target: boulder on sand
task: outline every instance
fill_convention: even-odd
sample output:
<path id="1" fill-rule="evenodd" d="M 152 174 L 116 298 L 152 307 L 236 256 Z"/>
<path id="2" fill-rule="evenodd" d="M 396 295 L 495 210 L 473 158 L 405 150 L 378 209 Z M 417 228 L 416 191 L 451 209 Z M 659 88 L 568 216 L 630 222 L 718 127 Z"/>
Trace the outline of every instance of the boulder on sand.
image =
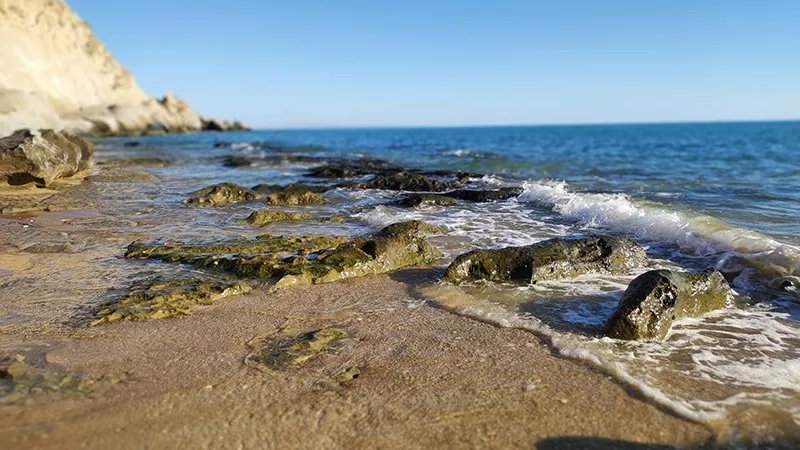
<path id="1" fill-rule="evenodd" d="M 0 140 L 0 180 L 13 184 L 22 184 L 30 182 L 35 182 L 46 185 L 59 178 L 70 176 L 90 168 L 93 163 L 93 144 L 78 136 L 73 135 L 67 132 L 58 132 L 48 129 L 38 131 L 20 130 Z"/>
<path id="2" fill-rule="evenodd" d="M 643 248 L 630 239 L 619 237 L 591 237 L 578 239 L 556 238 L 523 247 L 511 247 L 500 249 L 472 251 L 457 257 L 447 269 L 444 277 L 445 281 L 456 282 L 468 280 L 519 281 L 531 283 L 542 280 L 550 280 L 573 277 L 587 273 L 597 273 L 610 274 L 623 273 L 630 269 L 643 266 L 648 260 Z"/>
<path id="3" fill-rule="evenodd" d="M 687 273 L 668 270 L 654 270 L 643 274 L 633 280 L 622 296 L 617 308 L 604 327 L 604 334 L 609 337 L 628 340 L 641 339 L 664 340 L 674 320 L 689 317 L 697 317 L 708 312 L 725 307 L 731 294 L 731 288 L 721 273 L 715 270 L 696 273 Z"/>

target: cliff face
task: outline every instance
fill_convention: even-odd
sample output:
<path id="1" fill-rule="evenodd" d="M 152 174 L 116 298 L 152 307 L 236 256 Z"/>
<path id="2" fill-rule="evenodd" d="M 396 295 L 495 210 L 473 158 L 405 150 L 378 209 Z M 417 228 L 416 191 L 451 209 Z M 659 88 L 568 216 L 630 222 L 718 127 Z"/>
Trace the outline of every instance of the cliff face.
<path id="1" fill-rule="evenodd" d="M 169 94 L 158 101 L 149 97 L 139 88 L 133 76 L 113 58 L 101 42 L 96 39 L 89 25 L 78 17 L 63 0 L 0 0 L 0 136 L 8 135 L 14 130 L 24 128 L 62 128 L 81 133 L 100 134 L 137 134 L 143 132 L 182 132 L 202 129 L 205 123 L 183 102 Z M 241 124 L 214 123 L 223 128 L 235 128 Z"/>

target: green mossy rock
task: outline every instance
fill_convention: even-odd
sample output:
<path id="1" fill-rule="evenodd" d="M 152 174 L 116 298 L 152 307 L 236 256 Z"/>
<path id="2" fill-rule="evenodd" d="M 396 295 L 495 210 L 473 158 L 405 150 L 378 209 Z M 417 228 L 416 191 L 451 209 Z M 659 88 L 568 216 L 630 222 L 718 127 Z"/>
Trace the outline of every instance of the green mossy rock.
<path id="1" fill-rule="evenodd" d="M 541 280 L 551 280 L 574 277 L 586 273 L 599 273 L 612 274 L 623 273 L 633 268 L 640 267 L 646 264 L 647 257 L 642 247 L 629 239 L 618 237 L 593 237 L 578 239 L 556 238 L 523 247 L 514 247 L 492 250 L 478 250 L 461 255 L 446 269 L 444 280 L 452 282 L 459 282 L 469 280 L 514 281 L 532 283 Z"/>
<path id="2" fill-rule="evenodd" d="M 423 192 L 440 192 L 455 189 L 461 183 L 438 180 L 422 175 L 406 172 L 396 172 L 389 174 L 381 174 L 369 181 L 353 185 L 354 188 L 361 189 L 373 189 L 402 191 Z"/>
<path id="3" fill-rule="evenodd" d="M 239 283 L 230 283 L 218 281 L 178 280 L 168 283 L 153 283 L 144 288 L 130 293 L 116 300 L 99 311 L 95 315 L 96 319 L 90 323 L 90 327 L 121 320 L 132 320 L 163 319 L 176 316 L 189 314 L 200 305 L 206 305 L 223 298 L 248 292 L 252 289 L 247 285 Z"/>
<path id="4" fill-rule="evenodd" d="M 664 340 L 675 320 L 688 317 L 697 317 L 726 306 L 731 295 L 731 288 L 721 273 L 715 270 L 696 273 L 688 273 L 665 270 L 655 270 L 643 274 L 633 280 L 620 299 L 619 305 L 604 327 L 604 334 L 609 337 L 630 340 L 641 339 Z"/>
<path id="5" fill-rule="evenodd" d="M 182 203 L 190 205 L 203 205 L 210 206 L 223 205 L 240 201 L 250 201 L 260 199 L 261 195 L 247 188 L 231 183 L 221 183 L 190 193 L 191 197 L 182 201 Z"/>
<path id="6" fill-rule="evenodd" d="M 423 238 L 428 235 L 441 233 L 444 229 L 419 221 L 412 221 L 390 225 L 373 236 L 351 239 L 335 236 L 285 237 L 264 235 L 254 239 L 231 239 L 195 243 L 175 242 L 135 242 L 129 245 L 126 258 L 151 258 L 169 262 L 181 262 L 200 268 L 214 269 L 231 273 L 244 278 L 258 278 L 273 281 L 276 287 L 325 283 L 352 277 L 386 272 L 404 267 L 428 264 L 441 256 L 440 252 Z"/>
<path id="7" fill-rule="evenodd" d="M 456 200 L 453 198 L 441 195 L 427 194 L 411 194 L 398 201 L 392 203 L 393 205 L 401 207 L 420 208 L 439 206 L 452 206 L 456 204 Z"/>
<path id="8" fill-rule="evenodd" d="M 263 210 L 253 212 L 246 219 L 237 220 L 237 223 L 258 226 L 262 226 L 281 221 L 297 221 L 308 220 L 312 218 L 311 214 L 284 212 L 284 211 Z"/>

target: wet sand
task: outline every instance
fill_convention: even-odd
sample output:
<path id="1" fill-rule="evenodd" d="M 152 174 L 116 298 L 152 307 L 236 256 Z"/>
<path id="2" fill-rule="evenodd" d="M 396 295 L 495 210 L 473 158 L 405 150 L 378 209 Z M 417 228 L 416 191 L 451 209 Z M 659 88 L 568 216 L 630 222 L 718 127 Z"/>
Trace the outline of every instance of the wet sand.
<path id="1" fill-rule="evenodd" d="M 653 443 L 686 446 L 700 445 L 713 437 L 705 427 L 682 420 L 640 400 L 607 376 L 581 364 L 555 356 L 534 335 L 520 330 L 500 329 L 432 307 L 419 298 L 409 284 L 431 275 L 427 270 L 412 270 L 339 283 L 270 293 L 260 290 L 245 296 L 224 300 L 177 319 L 122 323 L 98 328 L 79 328 L 66 337 L 37 336 L 38 345 L 26 346 L 49 364 L 99 379 L 85 393 L 30 397 L 27 403 L 1 406 L 0 435 L 5 448 L 386 448 L 435 447 L 554 448 L 547 445 L 575 444 L 577 449 L 589 444 Z M 243 364 L 252 340 L 281 333 L 310 330 L 337 325 L 352 337 L 296 369 L 260 370 Z M 336 376 L 351 367 L 359 368 L 359 377 L 347 382 Z M 23 344 L 7 341 L 14 336 L 4 335 L 3 347 Z"/>

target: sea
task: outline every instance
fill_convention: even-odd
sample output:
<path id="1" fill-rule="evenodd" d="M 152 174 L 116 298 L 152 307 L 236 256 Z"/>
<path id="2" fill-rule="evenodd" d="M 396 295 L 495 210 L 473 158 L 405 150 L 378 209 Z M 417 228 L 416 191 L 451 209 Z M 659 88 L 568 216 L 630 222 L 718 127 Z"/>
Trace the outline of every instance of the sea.
<path id="1" fill-rule="evenodd" d="M 388 204 L 403 194 L 399 192 L 337 188 L 325 194 L 331 203 L 314 208 L 316 215 L 342 215 L 344 223 L 273 224 L 269 233 L 362 235 L 398 221 L 418 219 L 446 227 L 448 233 L 430 239 L 445 255 L 437 264 L 442 269 L 458 255 L 471 250 L 528 245 L 555 237 L 618 235 L 633 238 L 647 250 L 650 266 L 621 275 L 586 275 L 573 279 L 532 284 L 477 283 L 455 286 L 435 281 L 419 289 L 420 300 L 494 325 L 529 330 L 553 348 L 554 353 L 594 366 L 643 397 L 676 415 L 711 425 L 729 442 L 764 442 L 800 436 L 800 122 L 751 122 L 612 125 L 290 130 L 276 130 L 142 137 L 134 148 L 129 137 L 98 140 L 96 154 L 99 162 L 128 157 L 168 159 L 174 164 L 146 169 L 161 180 L 117 199 L 135 210 L 150 234 L 188 239 L 263 234 L 234 221 L 259 208 L 258 202 L 218 208 L 192 208 L 178 203 L 191 191 L 224 181 L 244 185 L 331 182 L 305 177 L 308 170 L 331 159 L 381 159 L 406 168 L 473 172 L 469 185 L 476 188 L 522 187 L 519 198 L 489 203 L 459 203 L 456 207 L 400 208 Z M 664 341 L 618 341 L 600 336 L 600 330 L 632 278 L 656 267 L 687 271 L 715 268 L 728 274 L 735 295 L 731 306 L 699 318 L 678 320 Z M 234 156 L 247 158 L 252 163 L 234 168 L 224 162 Z"/>

